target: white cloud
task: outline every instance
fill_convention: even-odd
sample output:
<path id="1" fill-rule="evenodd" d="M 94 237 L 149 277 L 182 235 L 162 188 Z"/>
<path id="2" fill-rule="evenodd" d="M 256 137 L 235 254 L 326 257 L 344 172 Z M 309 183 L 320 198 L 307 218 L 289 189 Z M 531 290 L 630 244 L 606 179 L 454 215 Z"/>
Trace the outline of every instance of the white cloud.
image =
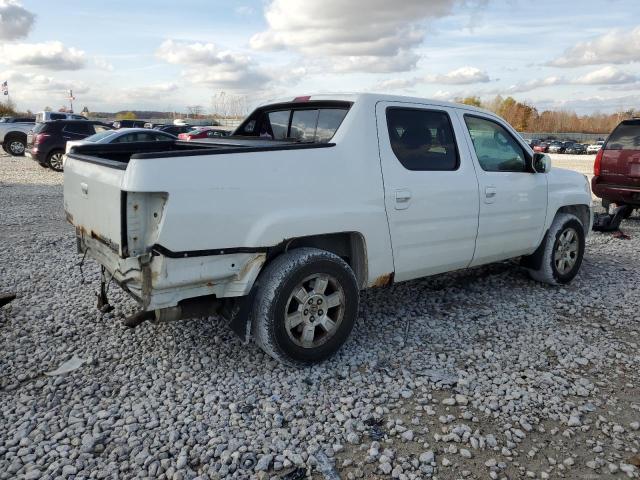
<path id="1" fill-rule="evenodd" d="M 486 72 L 474 67 L 466 66 L 457 69 L 445 74 L 428 76 L 426 78 L 431 83 L 437 83 L 457 85 L 463 85 L 477 83 L 485 83 L 491 81 L 489 76 Z"/>
<path id="2" fill-rule="evenodd" d="M 417 54 L 404 50 L 400 50 L 393 56 L 372 56 L 374 55 L 360 56 L 337 57 L 331 58 L 332 71 L 336 73 L 363 72 L 374 73 L 388 73 L 406 71 L 413 69 L 419 58 Z"/>
<path id="3" fill-rule="evenodd" d="M 97 57 L 95 58 L 94 59 L 94 64 L 98 69 L 108 71 L 110 72 L 115 70 L 114 69 L 113 65 L 103 58 Z"/>
<path id="4" fill-rule="evenodd" d="M 640 61 L 640 25 L 631 30 L 614 29 L 603 35 L 595 38 L 589 41 L 581 42 L 566 50 L 563 55 L 549 62 L 549 65 L 559 67 L 571 67 L 612 63 L 617 64 L 637 62 Z"/>
<path id="5" fill-rule="evenodd" d="M 175 41 L 170 39 L 163 42 L 156 53 L 159 58 L 169 63 L 183 65 L 189 67 L 182 72 L 182 76 L 187 80 L 196 84 L 200 84 L 214 88 L 221 88 L 240 91 L 263 87 L 270 82 L 271 76 L 259 69 L 248 56 L 226 50 L 222 50 L 212 43 L 206 43 Z"/>
<path id="6" fill-rule="evenodd" d="M 269 29 L 252 36 L 250 43 L 253 48 L 263 50 L 291 49 L 313 59 L 339 57 L 344 58 L 336 61 L 336 71 L 354 71 L 377 72 L 406 71 L 415 67 L 418 57 L 411 50 L 422 43 L 425 35 L 423 24 L 427 20 L 442 17 L 450 14 L 454 5 L 467 2 L 463 0 L 405 0 L 398 2 L 383 0 L 307 0 L 302 7 L 297 0 L 273 0 L 266 9 L 265 14 Z"/>
<path id="7" fill-rule="evenodd" d="M 554 76 L 544 77 L 546 78 L 533 79 L 512 85 L 506 88 L 498 89 L 486 93 L 505 94 L 524 93 L 538 88 L 561 85 L 567 83 L 567 81 L 564 77 Z"/>
<path id="8" fill-rule="evenodd" d="M 640 81 L 640 77 L 622 71 L 612 66 L 607 66 L 575 78 L 568 78 L 561 76 L 550 76 L 543 78 L 537 78 L 515 84 L 505 88 L 497 88 L 483 93 L 487 94 L 500 94 L 505 95 L 528 92 L 540 88 L 564 85 L 622 85 L 631 84 Z"/>
<path id="9" fill-rule="evenodd" d="M 33 66 L 50 70 L 78 70 L 84 67 L 86 63 L 86 57 L 84 52 L 73 47 L 69 48 L 60 42 L 56 41 L 30 44 L 25 43 L 19 44 L 5 44 L 0 47 L 0 62 L 18 66 Z"/>
<path id="10" fill-rule="evenodd" d="M 22 7 L 20 3 L 14 0 L 0 0 L 0 40 L 15 40 L 24 38 L 28 35 L 32 28 L 35 20 L 35 15 L 29 11 Z"/>
<path id="11" fill-rule="evenodd" d="M 29 72 L 15 71 L 5 72 L 5 78 L 10 82 L 10 88 L 16 87 L 24 92 L 30 91 L 45 92 L 53 94 L 59 94 L 67 92 L 71 88 L 75 94 L 84 94 L 90 92 L 90 87 L 85 83 L 80 81 L 63 80 L 59 80 L 49 76 Z"/>
<path id="12" fill-rule="evenodd" d="M 640 77 L 628 73 L 620 70 L 618 68 L 611 66 L 606 66 L 602 68 L 588 73 L 581 77 L 575 79 L 572 83 L 590 85 L 615 85 L 628 84 L 640 81 Z"/>
<path id="13" fill-rule="evenodd" d="M 491 80 L 487 73 L 475 67 L 467 66 L 456 69 L 444 74 L 432 74 L 420 77 L 416 77 L 405 79 L 391 79 L 383 81 L 377 84 L 374 89 L 382 91 L 405 90 L 420 84 L 435 84 L 458 85 L 465 85 L 490 82 Z"/>
<path id="14" fill-rule="evenodd" d="M 176 83 L 168 82 L 138 87 L 127 88 L 121 91 L 119 100 L 124 99 L 128 101 L 146 101 L 157 100 L 162 96 L 168 96 L 178 91 L 179 87 Z"/>

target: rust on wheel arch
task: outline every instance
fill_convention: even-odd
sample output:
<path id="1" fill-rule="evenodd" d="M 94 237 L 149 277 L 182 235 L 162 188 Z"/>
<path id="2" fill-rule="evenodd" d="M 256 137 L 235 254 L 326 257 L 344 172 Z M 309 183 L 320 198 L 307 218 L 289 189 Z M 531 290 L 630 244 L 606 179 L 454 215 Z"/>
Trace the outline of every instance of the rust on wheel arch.
<path id="1" fill-rule="evenodd" d="M 371 286 L 374 287 L 383 287 L 392 285 L 394 281 L 394 272 L 390 272 L 392 273 L 385 274 L 378 277 L 375 280 Z"/>

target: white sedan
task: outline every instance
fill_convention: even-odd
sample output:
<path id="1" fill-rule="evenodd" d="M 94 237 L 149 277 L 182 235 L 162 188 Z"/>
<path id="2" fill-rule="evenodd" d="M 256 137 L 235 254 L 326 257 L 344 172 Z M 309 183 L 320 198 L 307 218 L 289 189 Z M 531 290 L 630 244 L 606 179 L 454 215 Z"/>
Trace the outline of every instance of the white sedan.
<path id="1" fill-rule="evenodd" d="M 591 154 L 596 153 L 601 149 L 604 144 L 604 141 L 597 141 L 596 143 L 588 145 L 587 148 L 587 153 Z"/>
<path id="2" fill-rule="evenodd" d="M 102 144 L 125 143 L 143 142 L 164 141 L 168 141 L 177 140 L 177 137 L 168 133 L 150 129 L 142 128 L 124 128 L 116 130 L 108 130 L 97 133 L 81 140 L 69 141 L 66 144 L 65 153 L 68 154 L 71 148 L 75 146 L 90 144 Z"/>

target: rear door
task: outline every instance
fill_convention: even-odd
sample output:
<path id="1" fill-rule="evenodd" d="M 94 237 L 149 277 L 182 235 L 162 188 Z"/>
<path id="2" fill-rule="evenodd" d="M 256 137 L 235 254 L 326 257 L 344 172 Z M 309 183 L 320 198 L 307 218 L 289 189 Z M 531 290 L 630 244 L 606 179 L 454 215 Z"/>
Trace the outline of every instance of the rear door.
<path id="1" fill-rule="evenodd" d="M 620 124 L 611 134 L 607 140 L 603 150 L 601 165 L 601 174 L 598 183 L 627 188 L 634 191 L 640 190 L 640 120 L 628 120 Z"/>
<path id="2" fill-rule="evenodd" d="M 465 131 L 469 152 L 474 158 L 477 167 L 480 190 L 480 214 L 478 234 L 472 266 L 515 257 L 533 252 L 541 241 L 546 218 L 548 194 L 547 185 L 547 175 L 533 173 L 530 169 L 530 154 L 517 134 L 493 117 L 479 113 L 460 112 L 460 120 L 466 126 Z"/>
<path id="3" fill-rule="evenodd" d="M 456 141 L 463 137 L 462 128 L 452 108 L 409 103 L 379 102 L 376 108 L 381 166 L 384 180 L 385 201 L 391 236 L 396 280 L 401 281 L 467 267 L 472 260 L 478 226 L 479 200 L 476 174 L 468 149 L 459 149 Z"/>

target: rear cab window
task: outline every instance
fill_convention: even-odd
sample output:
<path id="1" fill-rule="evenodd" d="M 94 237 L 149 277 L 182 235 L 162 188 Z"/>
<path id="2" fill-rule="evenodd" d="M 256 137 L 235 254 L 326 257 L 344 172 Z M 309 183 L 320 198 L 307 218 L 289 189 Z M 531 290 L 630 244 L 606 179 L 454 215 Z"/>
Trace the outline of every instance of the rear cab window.
<path id="1" fill-rule="evenodd" d="M 351 102 L 331 101 L 323 101 L 311 102 L 291 103 L 267 106 L 256 110 L 237 128 L 233 135 L 243 137 L 278 140 L 285 140 L 306 143 L 328 143 L 333 137 L 345 118 L 351 106 Z"/>
<path id="2" fill-rule="evenodd" d="M 640 150 L 640 120 L 631 120 L 629 121 L 625 121 L 618 125 L 610 135 L 606 143 L 605 148 L 607 150 Z"/>

